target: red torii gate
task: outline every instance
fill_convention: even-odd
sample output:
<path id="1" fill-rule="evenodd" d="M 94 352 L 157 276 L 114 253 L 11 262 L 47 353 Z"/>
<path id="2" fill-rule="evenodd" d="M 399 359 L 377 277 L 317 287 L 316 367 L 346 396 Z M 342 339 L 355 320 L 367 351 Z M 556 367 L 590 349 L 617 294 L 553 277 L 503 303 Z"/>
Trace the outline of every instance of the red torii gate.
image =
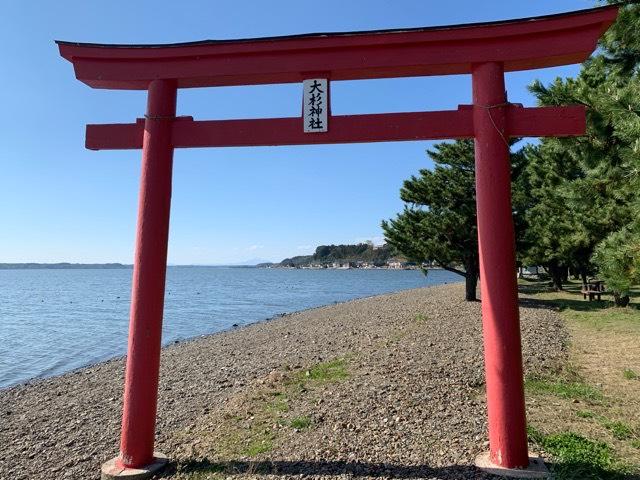
<path id="1" fill-rule="evenodd" d="M 526 468 L 529 463 L 527 443 L 510 183 L 509 137 L 573 136 L 585 133 L 585 111 L 583 106 L 527 108 L 507 102 L 503 73 L 583 62 L 595 48 L 598 39 L 617 17 L 617 5 L 556 15 L 508 21 L 430 28 L 300 35 L 281 37 L 155 45 L 106 45 L 57 41 L 62 56 L 73 63 L 77 79 L 94 88 L 149 90 L 146 117 L 130 124 L 87 125 L 86 147 L 90 149 L 142 149 L 142 165 L 120 455 L 102 468 L 105 479 L 152 471 L 164 462 L 154 451 L 154 440 L 171 190 L 173 148 L 318 144 L 463 138 L 475 138 L 477 209 L 487 398 L 491 463 L 504 468 Z M 450 111 L 328 116 L 328 131 L 308 133 L 303 130 L 303 118 L 197 121 L 190 117 L 176 117 L 176 97 L 178 88 L 289 83 L 317 78 L 329 81 L 452 74 L 472 74 L 473 104 Z"/>

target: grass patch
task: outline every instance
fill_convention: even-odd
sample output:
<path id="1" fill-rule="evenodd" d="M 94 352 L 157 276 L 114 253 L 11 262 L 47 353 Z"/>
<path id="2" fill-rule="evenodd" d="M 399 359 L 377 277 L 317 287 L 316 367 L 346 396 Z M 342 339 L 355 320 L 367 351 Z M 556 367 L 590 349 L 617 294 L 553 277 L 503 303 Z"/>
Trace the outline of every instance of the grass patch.
<path id="1" fill-rule="evenodd" d="M 612 421 L 603 416 L 594 414 L 594 412 L 582 410 L 577 410 L 576 414 L 578 417 L 586 419 L 594 419 L 598 422 L 611 433 L 613 437 L 619 440 L 629 440 L 636 436 L 636 432 L 630 425 L 618 420 Z"/>
<path id="2" fill-rule="evenodd" d="M 555 478 L 559 480 L 608 480 L 621 479 L 628 469 L 615 456 L 611 447 L 604 442 L 591 440 L 571 432 L 565 432 L 546 435 L 529 425 L 528 432 L 530 440 L 544 449 L 554 459 L 551 468 Z"/>
<path id="3" fill-rule="evenodd" d="M 586 419 L 594 419 L 612 434 L 612 436 L 618 440 L 628 440 L 633 438 L 636 434 L 634 429 L 630 425 L 618 420 L 610 420 L 603 416 L 597 415 L 593 412 L 589 411 L 579 410 L 575 412 L 578 417 Z"/>
<path id="4" fill-rule="evenodd" d="M 598 331 L 602 331 L 623 333 L 640 334 L 640 310 L 634 307 L 618 308 L 614 307 L 602 308 L 607 306 L 600 305 L 598 308 L 590 311 L 581 311 L 574 308 L 569 309 L 563 312 L 567 319 L 572 320 L 588 328 Z"/>
<path id="5" fill-rule="evenodd" d="M 421 324 L 426 322 L 428 319 L 429 318 L 425 315 L 421 313 L 418 313 L 414 318 L 415 323 Z"/>
<path id="6" fill-rule="evenodd" d="M 300 379 L 301 381 L 310 380 L 317 383 L 327 383 L 342 380 L 348 378 L 349 375 L 347 371 L 345 359 L 336 359 L 334 360 L 317 364 L 304 372 Z"/>
<path id="7" fill-rule="evenodd" d="M 302 417 L 297 417 L 291 420 L 290 422 L 290 426 L 295 429 L 299 430 L 303 430 L 308 428 L 312 425 L 312 421 L 309 417 L 305 416 L 300 416 Z"/>
<path id="8" fill-rule="evenodd" d="M 268 412 L 275 413 L 284 413 L 289 411 L 289 398 L 285 392 L 278 391 L 272 393 L 272 399 L 266 403 L 265 408 Z"/>
<path id="9" fill-rule="evenodd" d="M 239 453 L 243 456 L 251 457 L 273 450 L 273 435 L 266 435 L 261 438 L 256 438 L 252 439 L 244 449 Z"/>
<path id="10" fill-rule="evenodd" d="M 296 412 L 296 405 L 302 401 L 303 396 L 313 395 L 313 390 L 329 382 L 336 382 L 350 377 L 346 358 L 339 358 L 331 361 L 319 363 L 308 368 L 275 376 L 276 380 L 272 380 L 255 389 L 234 398 L 227 411 L 203 424 L 210 426 L 187 434 L 189 439 L 197 436 L 200 440 L 191 455 L 196 458 L 208 458 L 207 462 L 193 461 L 181 462 L 178 466 L 178 471 L 190 479 L 213 478 L 220 474 L 228 473 L 229 465 L 255 457 L 273 450 L 282 437 L 290 428 L 301 431 L 313 428 L 313 422 L 311 418 Z"/>
<path id="11" fill-rule="evenodd" d="M 545 434 L 531 430 L 530 437 L 555 460 L 554 473 L 557 479 L 623 479 L 640 478 L 640 426 L 634 423 L 638 409 L 638 384 L 620 379 L 640 380 L 640 372 L 627 367 L 636 364 L 637 355 L 633 350 L 640 336 L 640 288 L 633 287 L 630 307 L 616 308 L 608 295 L 601 301 L 588 301 L 580 294 L 581 282 L 571 281 L 562 292 L 552 292 L 547 282 L 520 282 L 520 292 L 531 297 L 522 299 L 523 305 L 539 308 L 546 306 L 560 312 L 570 334 L 568 362 L 561 372 L 528 379 L 525 383 L 528 395 L 536 399 L 528 405 L 529 415 Z"/>
<path id="12" fill-rule="evenodd" d="M 270 424 L 271 418 L 266 415 L 257 415 L 249 421 L 235 422 L 226 426 L 226 434 L 217 441 L 219 442 L 215 447 L 217 453 L 223 458 L 253 457 L 259 454 L 267 452 L 272 450 L 276 439 L 276 432 L 272 430 Z"/>
<path id="13" fill-rule="evenodd" d="M 577 410 L 579 411 L 576 411 L 576 415 L 581 418 L 587 419 L 596 417 L 595 416 L 595 413 L 590 411 L 581 410 Z"/>
<path id="14" fill-rule="evenodd" d="M 602 421 L 602 425 L 608 430 L 609 430 L 614 437 L 619 440 L 628 440 L 634 436 L 634 430 L 628 425 L 623 422 L 619 421 L 610 421 L 606 419 Z"/>
<path id="15" fill-rule="evenodd" d="M 535 294 L 546 293 L 552 291 L 548 281 L 544 281 L 532 278 L 519 278 L 518 280 L 519 290 L 525 293 L 533 295 Z"/>
<path id="16" fill-rule="evenodd" d="M 599 331 L 604 330 L 625 333 L 633 333 L 640 334 L 640 303 L 636 300 L 640 295 L 640 287 L 633 287 L 631 292 L 632 302 L 629 307 L 621 308 L 613 307 L 613 302 L 606 296 L 600 301 L 595 300 L 590 302 L 583 299 L 581 292 L 581 282 L 572 281 L 565 285 L 565 290 L 558 292 L 551 291 L 546 282 L 529 282 L 521 282 L 520 289 L 523 293 L 535 295 L 535 298 L 548 306 L 561 311 L 566 319 L 577 322 L 586 327 L 592 328 Z"/>
<path id="17" fill-rule="evenodd" d="M 583 400 L 593 403 L 601 403 L 605 398 L 599 390 L 581 381 L 570 381 L 560 378 L 543 378 L 535 377 L 526 379 L 525 384 L 525 389 L 532 394 L 540 394 L 557 396 L 557 397 L 570 399 Z"/>

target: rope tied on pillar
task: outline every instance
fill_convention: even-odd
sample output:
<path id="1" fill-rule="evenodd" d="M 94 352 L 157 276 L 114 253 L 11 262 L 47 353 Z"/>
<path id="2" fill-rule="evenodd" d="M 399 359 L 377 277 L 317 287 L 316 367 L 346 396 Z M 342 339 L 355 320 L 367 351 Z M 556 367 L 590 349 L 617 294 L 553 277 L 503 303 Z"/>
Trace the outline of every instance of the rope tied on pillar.
<path id="1" fill-rule="evenodd" d="M 165 116 L 161 115 L 150 115 L 145 113 L 144 115 L 145 119 L 154 120 L 174 120 L 178 117 L 175 115 L 169 115 Z"/>
<path id="2" fill-rule="evenodd" d="M 515 106 L 522 105 L 513 103 L 511 102 L 507 101 L 502 103 L 490 105 L 474 105 L 481 108 L 486 110 L 489 118 L 493 126 L 500 135 L 506 145 L 510 148 L 508 138 L 506 138 L 503 131 L 499 129 L 494 120 L 491 114 L 491 110 L 497 108 L 502 108 L 511 106 Z"/>

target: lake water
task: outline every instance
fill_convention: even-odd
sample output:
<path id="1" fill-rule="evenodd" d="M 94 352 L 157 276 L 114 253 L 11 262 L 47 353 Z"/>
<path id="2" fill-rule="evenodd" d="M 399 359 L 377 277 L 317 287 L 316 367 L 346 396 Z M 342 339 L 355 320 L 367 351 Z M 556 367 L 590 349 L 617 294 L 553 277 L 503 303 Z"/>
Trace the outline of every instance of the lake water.
<path id="1" fill-rule="evenodd" d="M 126 353 L 132 269 L 93 270 L 0 270 L 0 388 L 23 382 L 29 379 L 55 375 Z M 433 270 L 426 277 L 419 271 L 387 270 L 311 270 L 214 267 L 168 267 L 163 336 L 163 344 L 232 328 L 233 324 L 244 325 L 269 318 L 276 315 L 353 299 L 412 288 L 461 281 L 459 276 L 443 270 Z"/>

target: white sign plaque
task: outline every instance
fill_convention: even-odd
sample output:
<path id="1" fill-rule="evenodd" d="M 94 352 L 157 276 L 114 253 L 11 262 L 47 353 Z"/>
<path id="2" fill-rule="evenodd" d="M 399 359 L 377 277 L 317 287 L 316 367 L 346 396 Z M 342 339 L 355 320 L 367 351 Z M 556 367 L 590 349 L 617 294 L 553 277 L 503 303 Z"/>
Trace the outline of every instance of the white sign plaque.
<path id="1" fill-rule="evenodd" d="M 303 127 L 305 133 L 328 132 L 328 79 L 307 79 L 303 81 Z"/>

